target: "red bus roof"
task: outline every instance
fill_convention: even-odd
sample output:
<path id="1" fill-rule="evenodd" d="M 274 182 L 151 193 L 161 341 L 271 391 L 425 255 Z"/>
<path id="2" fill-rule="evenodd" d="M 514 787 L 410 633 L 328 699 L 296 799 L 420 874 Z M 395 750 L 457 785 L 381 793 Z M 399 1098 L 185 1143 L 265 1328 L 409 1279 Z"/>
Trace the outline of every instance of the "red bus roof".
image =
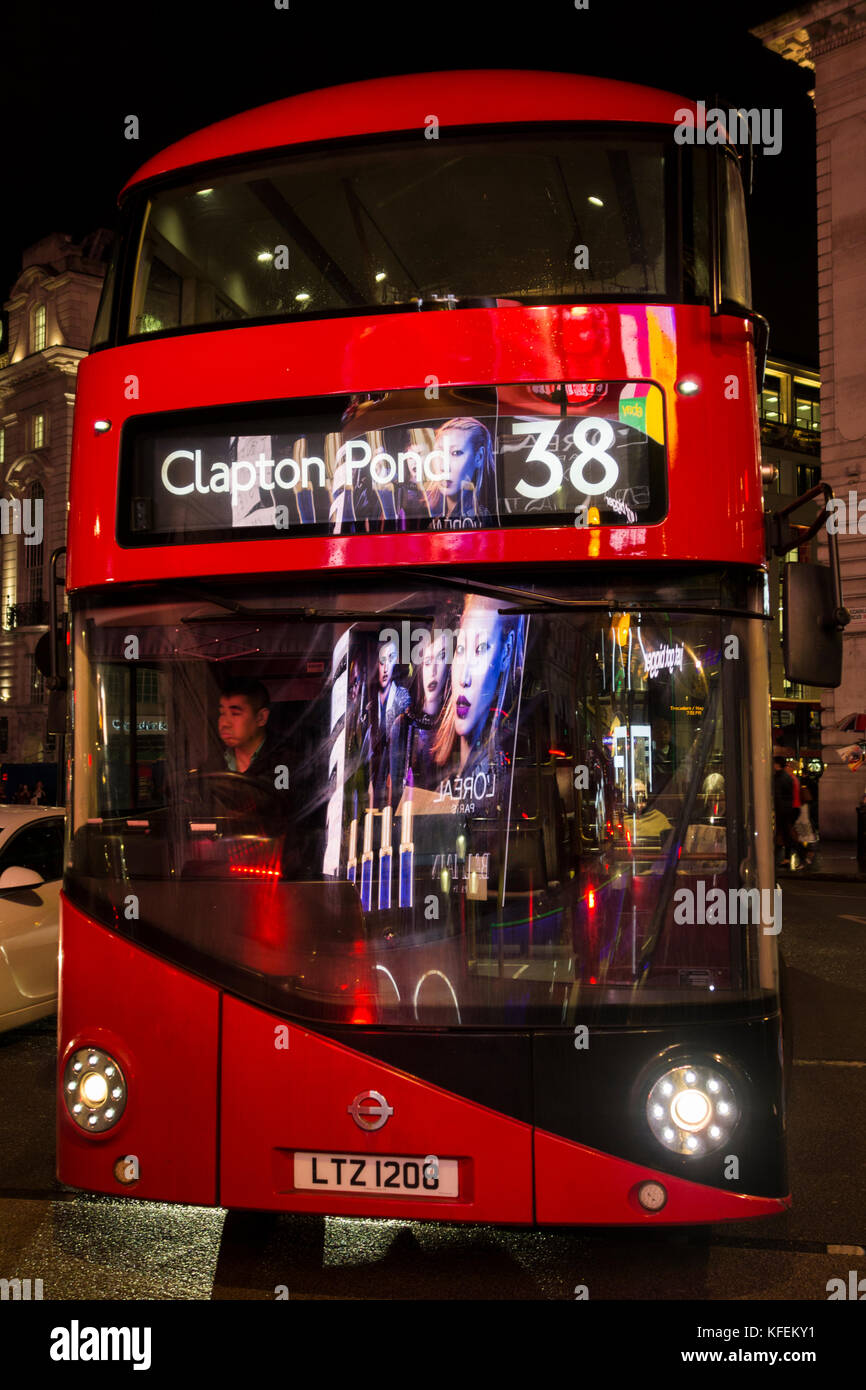
<path id="1" fill-rule="evenodd" d="M 429 117 L 435 116 L 441 127 L 529 122 L 586 121 L 614 121 L 674 124 L 677 110 L 695 110 L 694 103 L 658 89 L 609 79 L 561 73 L 512 70 L 479 70 L 418 74 L 375 79 L 312 91 L 257 107 L 204 128 L 171 145 L 146 162 L 126 184 L 123 193 L 140 181 L 204 162 L 287 145 L 413 129 L 422 135 Z"/>

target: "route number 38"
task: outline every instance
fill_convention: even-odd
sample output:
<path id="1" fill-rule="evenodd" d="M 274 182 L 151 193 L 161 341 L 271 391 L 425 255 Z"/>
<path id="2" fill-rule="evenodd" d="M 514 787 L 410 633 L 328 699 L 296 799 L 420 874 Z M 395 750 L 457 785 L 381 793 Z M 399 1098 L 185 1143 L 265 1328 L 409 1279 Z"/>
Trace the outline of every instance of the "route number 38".
<path id="1" fill-rule="evenodd" d="M 618 465 L 607 451 L 615 440 L 614 428 L 607 419 L 599 417 L 584 417 L 577 422 L 572 434 L 572 441 L 578 452 L 569 469 L 569 481 L 576 490 L 585 495 L 596 495 L 608 492 L 615 484 L 619 475 Z M 531 484 L 522 479 L 515 485 L 516 492 L 522 496 L 533 499 L 549 497 L 563 485 L 564 468 L 557 455 L 550 451 L 549 446 L 560 424 L 559 420 L 540 421 L 512 421 L 512 434 L 534 434 L 538 435 L 527 457 L 527 462 L 543 464 L 548 470 L 548 481 L 538 485 Z M 586 476 L 586 467 L 592 461 L 602 467 L 602 478 L 591 482 Z M 598 435 L 596 442 L 590 443 L 589 434 Z"/>

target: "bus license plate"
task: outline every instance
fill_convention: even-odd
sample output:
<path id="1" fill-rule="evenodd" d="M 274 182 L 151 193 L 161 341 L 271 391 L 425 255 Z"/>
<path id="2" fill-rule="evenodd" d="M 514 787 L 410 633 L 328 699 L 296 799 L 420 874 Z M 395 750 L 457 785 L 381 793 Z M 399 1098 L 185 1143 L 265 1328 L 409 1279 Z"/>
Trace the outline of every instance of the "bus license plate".
<path id="1" fill-rule="evenodd" d="M 458 1197 L 458 1160 L 450 1159 L 392 1157 L 386 1155 L 364 1156 L 343 1154 L 296 1152 L 294 1156 L 294 1185 L 297 1190 L 339 1190 L 347 1193 L 428 1197 Z"/>

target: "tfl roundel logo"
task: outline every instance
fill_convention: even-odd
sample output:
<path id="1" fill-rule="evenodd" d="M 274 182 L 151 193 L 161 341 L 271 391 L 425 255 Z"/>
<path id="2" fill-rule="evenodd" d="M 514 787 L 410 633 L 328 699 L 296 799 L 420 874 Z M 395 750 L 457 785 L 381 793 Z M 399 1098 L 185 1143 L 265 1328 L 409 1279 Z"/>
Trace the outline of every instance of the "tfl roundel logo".
<path id="1" fill-rule="evenodd" d="M 382 1094 L 373 1090 L 358 1094 L 347 1109 L 357 1125 L 365 1131 L 375 1131 L 382 1127 L 394 1112 Z"/>

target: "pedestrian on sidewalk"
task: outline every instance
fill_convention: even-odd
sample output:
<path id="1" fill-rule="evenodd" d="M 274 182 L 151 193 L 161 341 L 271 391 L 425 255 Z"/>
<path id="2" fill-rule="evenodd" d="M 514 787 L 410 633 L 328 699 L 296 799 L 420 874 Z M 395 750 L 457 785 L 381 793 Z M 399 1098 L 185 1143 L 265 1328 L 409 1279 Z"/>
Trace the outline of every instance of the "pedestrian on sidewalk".
<path id="1" fill-rule="evenodd" d="M 797 858 L 798 852 L 805 861 L 805 849 L 796 839 L 794 828 L 798 813 L 794 804 L 796 796 L 799 801 L 799 789 L 795 784 L 793 776 L 786 770 L 788 755 L 785 749 L 776 749 L 773 756 L 774 776 L 773 792 L 776 827 L 782 846 L 782 856 L 780 867 L 795 870 L 797 866 Z"/>
<path id="2" fill-rule="evenodd" d="M 795 768 L 795 760 L 789 756 L 787 770 L 794 786 L 794 795 L 793 808 L 795 817 L 792 830 L 794 840 L 798 848 L 799 860 L 803 867 L 811 867 L 814 859 L 814 845 L 816 837 L 812 828 L 807 805 L 809 794 L 801 782 Z"/>

